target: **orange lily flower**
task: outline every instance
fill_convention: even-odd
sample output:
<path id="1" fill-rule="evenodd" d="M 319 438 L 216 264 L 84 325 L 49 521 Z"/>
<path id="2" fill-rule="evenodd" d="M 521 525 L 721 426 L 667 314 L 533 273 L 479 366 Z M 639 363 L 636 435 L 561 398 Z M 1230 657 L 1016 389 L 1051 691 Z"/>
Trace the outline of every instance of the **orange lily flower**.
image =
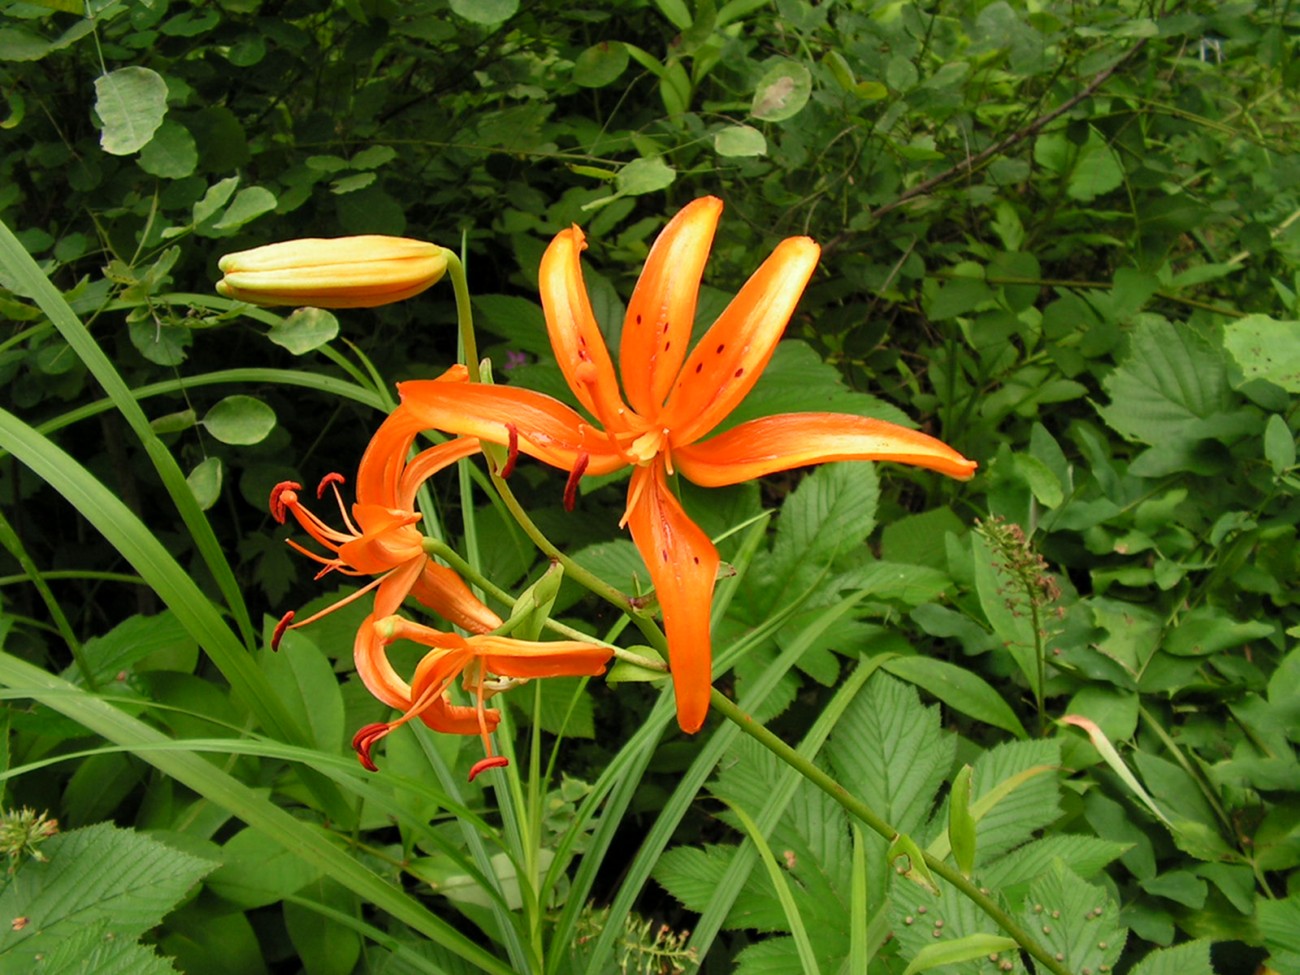
<path id="1" fill-rule="evenodd" d="M 482 770 L 507 765 L 509 760 L 494 753 L 490 736 L 501 720 L 498 709 L 484 707 L 489 697 L 529 679 L 562 676 L 599 676 L 614 652 L 607 647 L 576 641 L 535 642 L 490 635 L 462 636 L 441 632 L 395 615 L 381 618 L 376 614 L 367 618 L 358 631 L 354 655 L 358 676 L 375 697 L 402 713 L 398 719 L 366 725 L 356 733 L 352 742 L 364 767 L 377 771 L 369 754 L 374 744 L 393 730 L 416 717 L 437 732 L 481 736 L 486 756 L 474 764 L 469 775 L 471 782 Z M 397 674 L 385 653 L 388 644 L 405 638 L 431 648 L 417 666 L 410 685 Z M 463 674 L 465 688 L 475 696 L 472 706 L 451 704 L 446 694 L 454 681 Z"/>
<path id="2" fill-rule="evenodd" d="M 380 426 L 363 457 L 358 471 L 357 498 L 350 517 L 337 488 L 344 478 L 336 473 L 325 476 L 317 490 L 318 499 L 330 488 L 334 491 L 344 526 L 343 531 L 329 526 L 300 502 L 298 482 L 282 482 L 273 489 L 270 500 L 271 514 L 282 524 L 289 513 L 328 554 L 319 554 L 290 539 L 287 544 L 323 566 L 317 578 L 336 571 L 350 576 L 376 576 L 369 584 L 307 619 L 295 624 L 292 610 L 281 620 L 271 643 L 275 647 L 286 629 L 304 626 L 375 589 L 375 614 L 380 617 L 392 615 L 409 594 L 450 622 L 472 632 L 485 633 L 501 625 L 501 618 L 476 598 L 456 572 L 432 560 L 423 550 L 424 537 L 415 525 L 422 519 L 415 509 L 415 495 L 423 482 L 450 464 L 480 451 L 479 440 L 462 437 L 424 450 L 406 461 L 417 430 L 401 416 L 390 417 Z M 460 377 L 460 370 L 452 370 L 449 376 Z"/>
<path id="3" fill-rule="evenodd" d="M 570 473 L 565 501 L 572 508 L 580 477 L 633 467 L 624 519 L 646 563 L 662 611 L 669 645 L 679 723 L 687 733 L 700 729 L 707 713 L 711 680 L 709 617 L 719 555 L 707 535 L 687 516 L 666 481 L 675 472 L 703 486 L 731 485 L 785 469 L 838 460 L 885 460 L 925 467 L 962 480 L 971 477 L 977 465 L 935 438 L 885 421 L 834 413 L 783 414 L 746 421 L 717 436 L 708 437 L 749 392 L 769 360 L 816 265 L 821 250 L 809 237 L 782 240 L 688 355 L 699 285 L 723 203 L 709 196 L 690 203 L 671 220 L 655 242 L 627 308 L 618 358 L 625 401 L 583 283 L 580 260 L 585 238 L 576 226 L 558 234 L 543 256 L 540 269 L 541 298 L 551 342 L 570 389 L 598 424 L 549 396 L 521 388 L 419 381 L 400 384 L 401 411 L 426 427 L 506 445 L 512 455 L 522 452 Z"/>

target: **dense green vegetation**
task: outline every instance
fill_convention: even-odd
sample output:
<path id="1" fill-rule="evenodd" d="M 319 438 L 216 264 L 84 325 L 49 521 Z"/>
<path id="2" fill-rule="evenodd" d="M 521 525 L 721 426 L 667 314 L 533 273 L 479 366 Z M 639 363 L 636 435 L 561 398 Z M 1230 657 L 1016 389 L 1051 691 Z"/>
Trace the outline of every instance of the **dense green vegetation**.
<path id="1" fill-rule="evenodd" d="M 658 972 L 1239 973 L 1300 971 L 1300 553 L 1295 394 L 1300 392 L 1300 13 L 1288 2 L 983 0 L 618 0 L 581 7 L 540 0 L 214 0 L 35 0 L 0 4 L 0 545 L 0 684 L 4 689 L 0 970 L 157 973 Z M 539 259 L 554 235 L 576 224 L 586 233 L 585 282 L 611 347 L 651 243 L 674 211 L 706 194 L 726 202 L 696 315 L 703 330 L 783 237 L 812 236 L 822 258 L 767 373 L 731 419 L 826 409 L 919 427 L 981 464 L 965 484 L 907 466 L 843 463 L 680 496 L 725 560 L 714 601 L 715 687 L 801 755 L 793 767 L 739 717 L 716 711 L 697 735 L 680 733 L 664 674 L 618 662 L 606 679 L 552 678 L 503 694 L 497 744 L 513 765 L 465 783 L 480 743 L 411 724 L 386 738 L 367 774 L 348 745 L 356 729 L 390 715 L 356 678 L 352 649 L 369 597 L 267 646 L 284 611 L 321 608 L 349 589 L 294 553 L 266 505 L 274 484 L 352 473 L 404 380 L 440 376 L 458 356 L 458 306 L 447 281 L 399 305 L 340 311 L 257 309 L 215 293 L 220 255 L 284 238 L 380 233 L 429 239 L 464 255 L 480 353 L 497 381 L 571 399 L 537 305 Z M 644 656 L 656 630 L 644 599 L 635 623 L 582 586 L 583 569 L 628 595 L 648 589 L 640 554 L 619 525 L 626 486 L 586 477 L 576 513 L 564 511 L 565 474 L 523 457 L 508 482 L 542 535 L 575 563 L 548 605 L 549 562 L 510 515 L 481 457 L 431 479 L 419 507 L 455 560 L 535 613 Z M 812 763 L 901 836 L 892 844 L 813 781 Z"/>

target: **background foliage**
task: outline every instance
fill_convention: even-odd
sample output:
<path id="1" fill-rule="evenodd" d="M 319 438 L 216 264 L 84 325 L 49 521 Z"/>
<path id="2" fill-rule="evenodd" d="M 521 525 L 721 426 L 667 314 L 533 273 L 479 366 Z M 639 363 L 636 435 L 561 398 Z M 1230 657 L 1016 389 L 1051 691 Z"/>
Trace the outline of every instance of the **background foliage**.
<path id="1" fill-rule="evenodd" d="M 89 330 L 78 333 L 13 255 L 0 262 L 3 568 L 6 808 L 47 810 L 63 827 L 0 893 L 28 923 L 0 935 L 0 957 L 33 964 L 44 936 L 75 932 L 59 951 L 119 952 L 90 971 L 385 972 L 510 969 L 509 915 L 525 909 L 516 865 L 490 839 L 511 828 L 494 792 L 460 785 L 454 743 L 393 735 L 381 778 L 359 778 L 345 741 L 380 710 L 349 675 L 351 638 L 341 613 L 263 653 L 264 621 L 320 595 L 264 509 L 271 484 L 352 468 L 399 379 L 437 374 L 455 356 L 454 313 L 445 292 L 366 313 L 252 313 L 212 294 L 218 255 L 270 239 L 383 231 L 465 245 L 484 344 L 500 378 L 562 393 L 534 301 L 538 257 L 552 234 L 573 222 L 587 231 L 589 285 L 608 335 L 665 215 L 705 192 L 727 200 L 699 317 L 704 325 L 782 235 L 811 234 L 825 256 L 751 410 L 834 409 L 917 423 L 982 463 L 969 486 L 902 469 L 840 466 L 686 499 L 713 536 L 758 517 L 721 546 L 739 572 L 715 623 L 731 694 L 789 741 L 825 741 L 820 760 L 921 845 L 946 852 L 950 783 L 969 763 L 978 820 L 975 874 L 1030 924 L 1058 909 L 1070 919 L 1051 940 L 1073 971 L 1210 972 L 1239 972 L 1300 968 L 1300 683 L 1295 398 L 1300 389 L 1300 160 L 1296 159 L 1299 15 L 1290 2 L 870 2 L 621 0 L 587 7 L 515 0 L 372 1 L 4 3 L 0 40 L 0 215 Z M 668 734 L 655 686 L 595 685 L 576 699 L 560 771 L 545 796 L 550 971 L 669 971 L 696 956 L 710 971 L 785 972 L 804 962 L 801 937 L 828 973 L 874 951 L 873 971 L 901 971 L 926 945 L 998 931 L 950 890 L 922 923 L 923 890 L 888 874 L 885 849 L 806 783 L 782 780 L 772 757 L 713 729 L 697 740 Z M 521 464 L 521 492 L 550 536 L 612 582 L 634 589 L 636 551 L 612 529 L 622 508 L 616 488 L 583 498 L 584 518 L 564 517 L 556 480 Z M 542 564 L 482 497 L 473 523 L 484 572 L 504 588 L 532 581 Z M 138 864 L 140 888 L 104 876 L 106 912 L 82 911 L 68 892 L 98 881 L 58 871 L 70 858 Z M 557 610 L 588 628 L 614 622 L 574 587 Z M 450 480 L 435 485 L 438 515 L 456 539 L 466 519 Z M 987 950 L 943 971 L 1019 971 L 1025 960 Z M 419 912 L 368 886 L 361 869 L 421 893 Z M 522 702 L 552 732 L 568 705 Z M 103 711 L 23 662 L 111 701 Z M 756 836 L 770 844 L 779 874 L 757 869 Z M 200 742 L 173 754 L 165 736 Z"/>

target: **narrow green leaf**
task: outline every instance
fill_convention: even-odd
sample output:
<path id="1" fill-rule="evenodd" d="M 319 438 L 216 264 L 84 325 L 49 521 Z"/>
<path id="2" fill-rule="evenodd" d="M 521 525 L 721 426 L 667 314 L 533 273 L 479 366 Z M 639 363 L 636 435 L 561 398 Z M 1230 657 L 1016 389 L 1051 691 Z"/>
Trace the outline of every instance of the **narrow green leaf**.
<path id="1" fill-rule="evenodd" d="M 939 889 L 919 847 L 909 835 L 899 832 L 890 844 L 887 857 L 891 870 L 930 893 L 938 896 Z"/>
<path id="2" fill-rule="evenodd" d="M 917 953 L 904 970 L 903 975 L 911 975 L 947 965 L 953 965 L 1005 951 L 1015 951 L 1018 947 L 1016 940 L 1003 936 L 980 933 L 975 933 L 960 938 L 926 946 Z"/>
<path id="3" fill-rule="evenodd" d="M 953 709 L 975 719 L 1010 732 L 1023 740 L 1029 737 L 1015 713 L 998 692 L 981 677 L 972 671 L 933 657 L 911 656 L 898 656 L 884 663 L 884 668 L 892 674 L 925 690 Z"/>
<path id="4" fill-rule="evenodd" d="M 968 764 L 962 766 L 955 777 L 952 785 L 949 804 L 948 833 L 955 863 L 964 875 L 969 877 L 974 869 L 976 846 L 976 821 L 971 812 L 972 767 Z"/>
<path id="5" fill-rule="evenodd" d="M 1275 474 L 1279 475 L 1293 468 L 1296 464 L 1297 454 L 1295 437 L 1283 416 L 1272 413 L 1266 425 L 1264 435 L 1264 454 Z"/>

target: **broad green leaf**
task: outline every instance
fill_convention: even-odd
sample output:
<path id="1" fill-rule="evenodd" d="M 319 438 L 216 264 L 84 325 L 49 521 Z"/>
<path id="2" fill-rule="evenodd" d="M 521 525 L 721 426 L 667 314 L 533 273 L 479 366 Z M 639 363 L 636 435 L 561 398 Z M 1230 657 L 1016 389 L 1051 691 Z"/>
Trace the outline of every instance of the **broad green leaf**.
<path id="1" fill-rule="evenodd" d="M 471 22 L 486 26 L 492 26 L 505 22 L 517 12 L 519 5 L 518 0 L 450 0 L 450 5 L 453 12 Z"/>
<path id="2" fill-rule="evenodd" d="M 87 640 L 82 649 L 94 677 L 103 682 L 114 679 L 146 658 L 156 654 L 161 658 L 174 653 L 185 659 L 191 656 L 195 647 L 194 641 L 180 621 L 168 610 L 149 616 L 136 615 L 128 618 L 107 632 Z M 75 681 L 76 669 L 69 669 L 64 676 Z"/>
<path id="3" fill-rule="evenodd" d="M 98 77 L 94 84 L 96 93 L 95 110 L 102 124 L 101 145 L 105 152 L 114 155 L 129 155 L 143 148 L 152 138 L 162 123 L 167 110 L 167 83 L 157 72 L 141 66 L 128 66 Z"/>
<path id="4" fill-rule="evenodd" d="M 321 877 L 321 871 L 264 833 L 250 827 L 235 834 L 223 846 L 223 863 L 206 881 L 209 890 L 243 910 L 273 904 Z"/>
<path id="5" fill-rule="evenodd" d="M 1118 907 L 1103 888 L 1090 885 L 1058 859 L 1045 875 L 1033 884 L 1020 913 L 1021 922 L 1038 937 L 1049 952 L 1057 956 L 1068 971 L 1079 972 L 1086 968 L 1098 973 L 1103 967 L 1113 968 L 1124 948 L 1128 931 L 1118 921 Z"/>
<path id="6" fill-rule="evenodd" d="M 973 671 L 934 657 L 916 656 L 899 656 L 886 661 L 882 666 L 890 673 L 911 683 L 933 695 L 952 709 L 975 719 L 1010 732 L 1021 738 L 1028 738 L 1027 733 L 1012 709 L 991 685 Z"/>
<path id="7" fill-rule="evenodd" d="M 339 324 L 335 315 L 328 310 L 313 308 L 300 308 L 271 327 L 267 334 L 269 340 L 296 355 L 303 355 L 324 345 L 335 338 L 339 332 Z"/>
<path id="8" fill-rule="evenodd" d="M 337 754 L 344 745 L 345 737 L 344 703 L 338 679 L 329 660 L 313 640 L 310 631 L 305 632 L 291 631 L 284 633 L 279 652 L 264 650 L 259 654 L 259 664 L 270 682 L 277 690 L 287 710 L 297 719 L 300 726 L 309 728 L 315 746 L 327 754 Z M 268 617 L 265 622 L 262 645 L 269 648 L 274 622 Z"/>
<path id="9" fill-rule="evenodd" d="M 620 169 L 615 181 L 618 194 L 632 196 L 642 195 L 665 189 L 673 183 L 676 178 L 676 171 L 658 156 L 633 160 Z"/>
<path id="10" fill-rule="evenodd" d="M 157 323 L 151 317 L 130 322 L 128 329 L 128 334 L 133 345 L 149 361 L 161 366 L 175 366 L 185 361 L 193 341 L 193 332 L 183 326 Z"/>
<path id="11" fill-rule="evenodd" d="M 193 136 L 184 125 L 169 119 L 164 120 L 151 139 L 141 150 L 137 164 L 147 173 L 164 179 L 179 179 L 189 176 L 195 171 L 198 161 L 197 146 Z"/>
<path id="12" fill-rule="evenodd" d="M 1223 436 L 1226 427 L 1230 433 L 1236 417 L 1231 414 L 1237 402 L 1229 386 L 1224 353 L 1190 325 L 1175 325 L 1163 320 L 1147 320 L 1139 323 L 1132 333 L 1129 354 L 1102 384 L 1112 402 L 1098 410 L 1109 425 L 1127 438 L 1150 444 L 1189 442 Z"/>
<path id="13" fill-rule="evenodd" d="M 287 932 L 308 975 L 349 975 L 354 970 L 365 942 L 356 930 L 299 903 L 285 902 L 283 909 Z M 301 890 L 299 895 L 348 915 L 357 913 L 359 906 L 356 896 L 334 881 L 322 879 Z"/>
<path id="14" fill-rule="evenodd" d="M 1211 962 L 1210 951 L 1211 942 L 1207 939 L 1199 939 L 1170 948 L 1152 950 L 1135 966 L 1130 970 L 1130 975 L 1216 975 Z"/>
<path id="15" fill-rule="evenodd" d="M 1002 935 L 976 933 L 926 946 L 913 957 L 902 975 L 913 975 L 939 967 L 987 957 L 1005 951 L 1015 951 L 1019 945 L 1015 940 Z"/>
<path id="16" fill-rule="evenodd" d="M 573 82 L 583 87 L 598 88 L 608 86 L 620 77 L 626 69 L 630 59 L 627 48 L 622 44 L 605 41 L 593 45 L 580 53 L 573 63 Z"/>
<path id="17" fill-rule="evenodd" d="M 220 457 L 208 457 L 195 466 L 186 479 L 200 509 L 207 511 L 219 499 L 223 478 L 223 467 Z"/>
<path id="18" fill-rule="evenodd" d="M 16 971 L 32 971 L 35 960 L 87 926 L 103 923 L 116 936 L 131 942 L 157 924 L 215 864 L 182 852 L 139 833 L 102 823 L 55 836 L 40 847 L 48 862 L 28 861 L 0 892 L 0 916 L 28 919 L 20 928 L 10 924 L 0 925 L 0 968 Z"/>
<path id="19" fill-rule="evenodd" d="M 1291 393 L 1300 393 L 1300 322 L 1277 320 L 1263 314 L 1251 314 L 1224 327 L 1224 345 L 1240 366 L 1246 379 L 1263 379 L 1276 384 Z"/>
<path id="20" fill-rule="evenodd" d="M 224 207 L 234 194 L 239 184 L 239 176 L 225 178 L 209 187 L 202 198 L 193 205 L 192 212 L 192 222 L 197 226 L 210 220 Z"/>
<path id="21" fill-rule="evenodd" d="M 1088 202 L 1119 187 L 1123 179 L 1123 169 L 1115 153 L 1097 130 L 1093 129 L 1076 159 L 1067 184 L 1067 193 L 1072 199 L 1082 202 Z"/>
<path id="22" fill-rule="evenodd" d="M 169 959 L 160 956 L 150 947 L 135 941 L 119 938 L 111 929 L 107 919 L 79 929 L 70 936 L 64 937 L 43 954 L 33 971 L 56 973 L 92 973 L 96 975 L 176 975 L 177 970 Z"/>
<path id="23" fill-rule="evenodd" d="M 234 445 L 249 445 L 261 443 L 276 425 L 277 420 L 272 408 L 259 399 L 243 394 L 237 394 L 224 398 L 209 409 L 201 422 L 210 434 L 223 443 Z"/>
<path id="24" fill-rule="evenodd" d="M 45 57 L 51 50 L 50 43 L 39 35 L 20 27 L 0 27 L 0 61 L 13 62 L 35 61 Z"/>
<path id="25" fill-rule="evenodd" d="M 1226 612 L 1213 606 L 1199 606 L 1179 618 L 1177 626 L 1170 631 L 1162 646 L 1163 651 L 1179 656 L 1202 656 L 1227 650 L 1272 634 L 1275 629 L 1273 624 L 1261 620 L 1237 621 L 1228 616 Z"/>
<path id="26" fill-rule="evenodd" d="M 1300 892 L 1292 892 L 1287 898 L 1271 900 L 1260 897 L 1256 903 L 1256 922 L 1265 946 L 1270 953 L 1275 966 L 1281 972 L 1285 972 L 1283 958 L 1289 962 L 1300 961 Z"/>
<path id="27" fill-rule="evenodd" d="M 532 683 L 513 692 L 508 698 L 529 720 L 536 720 L 545 732 L 570 738 L 591 739 L 595 737 L 594 713 L 591 695 L 586 692 L 587 679 L 572 677 L 554 677 Z M 540 712 L 535 706 L 540 696 Z"/>
<path id="28" fill-rule="evenodd" d="M 798 61 L 782 60 L 769 67 L 757 84 L 750 109 L 751 115 L 763 121 L 778 122 L 791 118 L 800 112 L 808 102 L 811 93 L 812 79 L 808 68 Z"/>
<path id="29" fill-rule="evenodd" d="M 664 16 L 679 30 L 685 30 L 692 25 L 693 19 L 684 0 L 655 0 L 656 5 Z"/>
<path id="30" fill-rule="evenodd" d="M 221 218 L 213 226 L 213 230 L 223 233 L 234 231 L 260 216 L 274 209 L 277 204 L 276 196 L 263 186 L 252 186 L 241 190 L 237 193 Z"/>
<path id="31" fill-rule="evenodd" d="M 767 155 L 767 141 L 762 132 L 750 126 L 742 125 L 731 125 L 716 132 L 714 136 L 714 150 L 721 157 L 751 157 Z"/>

